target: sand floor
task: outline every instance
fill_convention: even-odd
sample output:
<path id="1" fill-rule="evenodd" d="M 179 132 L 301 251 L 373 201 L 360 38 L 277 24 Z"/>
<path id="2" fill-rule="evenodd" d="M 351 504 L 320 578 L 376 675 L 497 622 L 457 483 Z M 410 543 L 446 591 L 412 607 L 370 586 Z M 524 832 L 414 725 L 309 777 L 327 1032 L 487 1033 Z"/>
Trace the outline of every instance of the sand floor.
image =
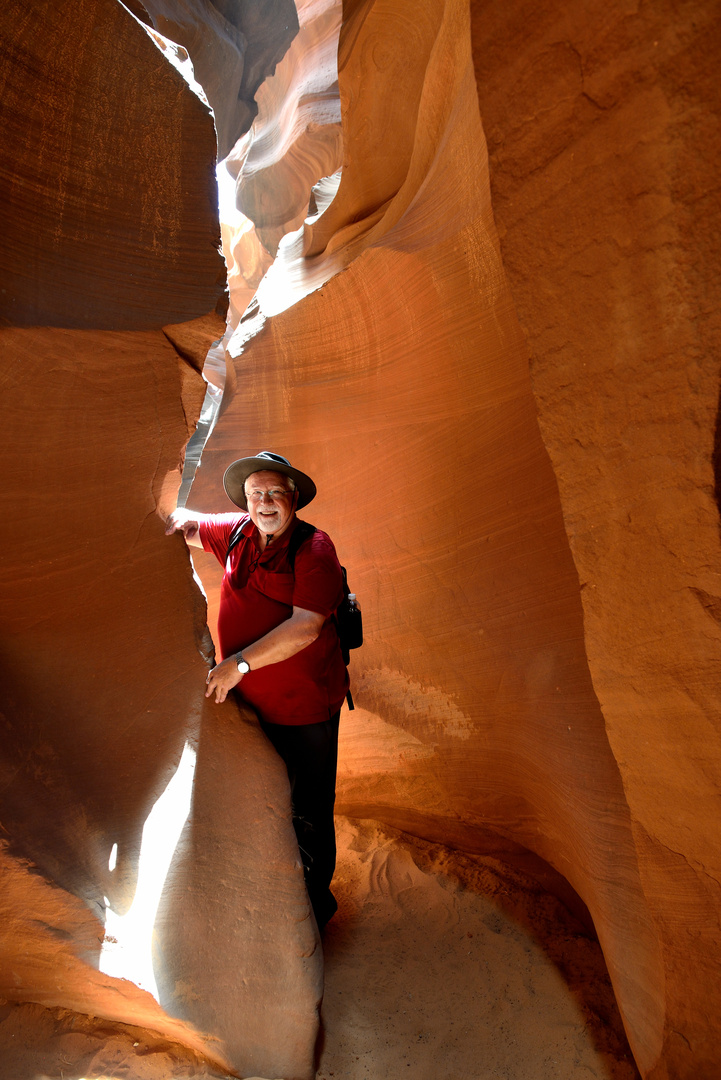
<path id="1" fill-rule="evenodd" d="M 637 1080 L 599 947 L 559 902 L 495 859 L 465 855 L 413 839 L 374 823 L 338 819 L 339 858 L 335 889 L 340 911 L 327 928 L 324 943 L 326 963 L 318 1080 L 593 1080 Z M 187 1051 L 143 1031 L 35 1005 L 0 1005 L 0 1080 L 89 1080 L 101 1077 L 128 1080 L 210 1080 L 217 1077 Z"/>
<path id="2" fill-rule="evenodd" d="M 468 856 L 418 841 L 373 823 L 339 820 L 338 913 L 325 932 L 326 965 L 323 1010 L 324 1036 L 318 1078 L 324 1080 L 526 1080 L 631 1080 L 639 1076 L 628 1049 L 600 949 L 559 902 L 536 889 L 532 883 L 491 858 Z"/>

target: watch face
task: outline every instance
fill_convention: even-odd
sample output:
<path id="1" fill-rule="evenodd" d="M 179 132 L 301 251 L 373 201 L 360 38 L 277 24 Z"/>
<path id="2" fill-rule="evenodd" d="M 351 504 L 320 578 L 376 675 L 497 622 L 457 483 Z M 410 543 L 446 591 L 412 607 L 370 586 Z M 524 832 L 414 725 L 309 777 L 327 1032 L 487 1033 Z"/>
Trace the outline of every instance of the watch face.
<path id="1" fill-rule="evenodd" d="M 237 662 L 237 667 L 239 671 L 244 674 L 250 672 L 250 667 L 247 661 L 242 659 Z"/>

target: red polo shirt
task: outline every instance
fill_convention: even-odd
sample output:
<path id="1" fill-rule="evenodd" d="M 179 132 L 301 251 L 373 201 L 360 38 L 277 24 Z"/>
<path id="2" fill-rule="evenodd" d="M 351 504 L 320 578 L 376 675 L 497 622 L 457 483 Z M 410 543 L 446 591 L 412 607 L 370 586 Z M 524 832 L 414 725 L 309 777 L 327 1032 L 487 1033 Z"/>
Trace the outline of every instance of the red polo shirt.
<path id="1" fill-rule="evenodd" d="M 258 540 L 258 531 L 247 513 L 212 515 L 200 524 L 199 536 L 205 550 L 214 553 L 225 569 L 221 587 L 218 626 L 219 643 L 223 659 L 245 648 L 291 616 L 294 605 L 326 616 L 317 640 L 285 660 L 254 670 L 244 675 L 236 691 L 265 721 L 284 725 L 299 725 L 324 721 L 340 709 L 349 683 L 334 622 L 330 618 L 343 598 L 342 574 L 333 543 L 326 534 L 318 530 L 297 550 L 294 572 L 288 557 L 288 544 L 293 526 L 261 552 Z M 225 561 L 231 532 L 243 521 L 243 536 Z"/>

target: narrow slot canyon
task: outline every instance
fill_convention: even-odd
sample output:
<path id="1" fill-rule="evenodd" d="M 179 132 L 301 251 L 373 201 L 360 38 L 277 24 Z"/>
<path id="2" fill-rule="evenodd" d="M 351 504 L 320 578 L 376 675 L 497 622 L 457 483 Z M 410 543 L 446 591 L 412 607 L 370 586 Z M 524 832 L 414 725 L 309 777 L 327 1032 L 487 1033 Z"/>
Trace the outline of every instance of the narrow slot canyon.
<path id="1" fill-rule="evenodd" d="M 721 12 L 706 0 L 673 3 L 441 0 L 79 0 L 6 0 L 0 13 L 0 341 L 6 462 L 2 514 L 0 731 L 0 1080 L 160 1080 L 171 1077 L 282 1080 L 584 1080 L 718 1080 L 721 747 L 717 677 L 721 648 L 720 532 L 715 478 L 721 339 L 716 161 Z M 284 765 L 239 696 L 217 705 L 203 695 L 217 645 L 220 563 L 164 530 L 175 505 L 213 514 L 231 510 L 222 479 L 229 463 L 267 448 L 314 478 L 319 493 L 302 516 L 331 535 L 363 609 L 365 642 L 349 663 L 355 709 L 341 711 L 336 807 L 338 912 L 320 936 L 304 884 Z"/>

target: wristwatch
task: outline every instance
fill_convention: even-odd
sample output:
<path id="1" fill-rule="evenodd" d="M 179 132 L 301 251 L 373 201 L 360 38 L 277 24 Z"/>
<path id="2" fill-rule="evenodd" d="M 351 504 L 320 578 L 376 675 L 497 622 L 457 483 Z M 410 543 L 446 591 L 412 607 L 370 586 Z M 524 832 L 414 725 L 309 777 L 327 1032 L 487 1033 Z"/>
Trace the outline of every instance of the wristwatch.
<path id="1" fill-rule="evenodd" d="M 235 657 L 238 671 L 243 675 L 248 673 L 251 669 L 249 663 L 243 657 L 242 652 L 236 652 Z"/>

